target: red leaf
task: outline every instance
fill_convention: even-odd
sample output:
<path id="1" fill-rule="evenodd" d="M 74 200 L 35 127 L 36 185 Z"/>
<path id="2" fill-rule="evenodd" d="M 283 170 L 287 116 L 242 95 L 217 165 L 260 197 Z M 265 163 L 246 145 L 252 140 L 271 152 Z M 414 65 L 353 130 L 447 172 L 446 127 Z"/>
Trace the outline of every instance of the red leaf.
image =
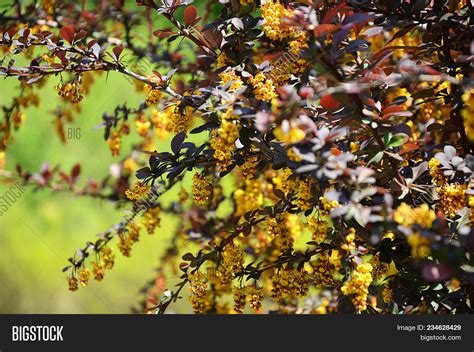
<path id="1" fill-rule="evenodd" d="M 415 144 L 411 143 L 407 143 L 403 145 L 402 144 L 399 154 L 402 155 L 415 150 L 419 149 L 419 146 Z"/>
<path id="2" fill-rule="evenodd" d="M 115 56 L 116 60 L 119 60 L 119 58 L 123 50 L 123 47 L 121 46 L 117 46 L 112 49 Z"/>
<path id="3" fill-rule="evenodd" d="M 327 95 L 320 98 L 320 104 L 323 108 L 328 109 L 336 109 L 340 107 L 341 107 L 341 103 L 337 100 L 331 95 Z"/>
<path id="4" fill-rule="evenodd" d="M 75 164 L 72 169 L 71 172 L 71 178 L 74 179 L 78 177 L 81 171 L 81 167 L 80 164 Z"/>
<path id="5" fill-rule="evenodd" d="M 71 26 L 65 26 L 60 29 L 60 33 L 63 38 L 71 44 L 73 43 L 75 32 L 74 28 Z"/>
<path id="6" fill-rule="evenodd" d="M 184 20 L 186 25 L 188 26 L 194 24 L 194 22 L 197 16 L 197 11 L 195 7 L 193 6 L 188 6 L 184 11 Z"/>
<path id="7" fill-rule="evenodd" d="M 317 25 L 313 30 L 316 37 L 323 36 L 321 35 L 326 35 L 331 33 L 340 27 L 339 25 L 329 24 L 320 24 L 322 25 Z"/>
<path id="8" fill-rule="evenodd" d="M 153 35 L 161 39 L 168 37 L 171 35 L 176 34 L 176 32 L 169 30 L 157 30 L 153 32 Z"/>

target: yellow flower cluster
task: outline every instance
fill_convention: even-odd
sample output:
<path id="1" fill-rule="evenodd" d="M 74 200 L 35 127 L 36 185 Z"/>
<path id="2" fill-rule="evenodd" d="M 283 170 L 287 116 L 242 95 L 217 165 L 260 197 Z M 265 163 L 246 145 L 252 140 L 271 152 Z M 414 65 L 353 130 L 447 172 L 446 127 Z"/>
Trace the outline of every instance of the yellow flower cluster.
<path id="1" fill-rule="evenodd" d="M 150 85 L 146 84 L 144 88 L 145 89 L 146 99 L 146 104 L 149 105 L 155 105 L 159 103 L 163 95 L 163 94 L 160 90 L 156 89 L 155 89 Z M 162 80 L 157 76 L 154 75 L 147 77 L 148 81 L 149 81 L 155 84 L 159 84 Z"/>
<path id="2" fill-rule="evenodd" d="M 192 190 L 193 196 L 194 201 L 198 204 L 206 204 L 209 200 L 210 195 L 212 190 L 212 183 L 210 179 L 206 177 L 201 173 L 195 173 L 193 176 Z"/>
<path id="3" fill-rule="evenodd" d="M 408 89 L 397 86 L 393 89 L 387 93 L 386 98 L 387 103 L 391 103 L 398 97 L 405 97 L 408 99 L 400 106 L 402 106 L 407 109 L 411 106 L 413 100 L 408 90 Z"/>
<path id="4" fill-rule="evenodd" d="M 256 166 L 258 162 L 258 160 L 257 156 L 252 156 L 248 158 L 247 158 L 243 164 L 239 166 L 240 169 L 242 173 L 242 176 L 247 179 L 252 179 L 255 177 L 256 173 Z"/>
<path id="5" fill-rule="evenodd" d="M 104 277 L 105 273 L 105 266 L 103 262 L 94 262 L 96 261 L 92 262 L 92 270 L 94 277 L 95 280 L 98 281 L 102 281 Z"/>
<path id="6" fill-rule="evenodd" d="M 64 99 L 74 104 L 76 104 L 82 101 L 83 97 L 84 91 L 79 82 L 78 81 L 75 81 L 64 84 L 61 84 L 54 87 L 55 91 L 57 91 L 58 95 Z"/>
<path id="7" fill-rule="evenodd" d="M 416 208 L 411 208 L 407 203 L 402 203 L 393 214 L 394 221 L 403 226 L 407 227 L 411 227 L 416 224 L 420 225 L 422 227 L 427 228 L 431 228 L 433 221 L 437 218 L 433 210 L 431 210 L 427 204 L 423 204 Z"/>
<path id="8" fill-rule="evenodd" d="M 90 271 L 88 268 L 84 268 L 79 270 L 78 271 L 79 282 L 82 287 L 86 287 L 88 285 L 90 277 Z"/>
<path id="9" fill-rule="evenodd" d="M 407 236 L 407 241 L 411 248 L 411 253 L 412 257 L 422 259 L 427 257 L 431 252 L 431 240 L 427 237 L 423 236 L 418 232 L 416 232 Z"/>
<path id="10" fill-rule="evenodd" d="M 391 303 L 393 300 L 393 292 L 392 288 L 388 285 L 386 285 L 383 289 L 381 293 L 383 302 L 387 304 Z"/>
<path id="11" fill-rule="evenodd" d="M 142 117 L 140 117 L 135 120 L 135 124 L 136 130 L 139 135 L 143 137 L 145 137 L 147 136 L 151 126 L 151 122 L 148 120 Z"/>
<path id="12" fill-rule="evenodd" d="M 134 243 L 139 241 L 140 233 L 140 225 L 137 224 L 133 222 L 129 222 L 126 227 L 128 232 L 128 238 L 129 238 L 131 243 Z"/>
<path id="13" fill-rule="evenodd" d="M 172 129 L 171 123 L 173 116 L 174 108 L 168 108 L 161 111 L 154 109 L 152 112 L 151 121 L 155 129 L 155 134 L 162 140 L 168 137 L 169 133 Z"/>
<path id="14" fill-rule="evenodd" d="M 335 281 L 333 277 L 333 271 L 334 267 L 331 263 L 328 251 L 323 252 L 319 253 L 314 261 L 310 262 L 311 267 L 313 268 L 313 282 L 316 287 L 331 286 L 335 286 Z"/>
<path id="15" fill-rule="evenodd" d="M 437 206 L 446 216 L 450 217 L 454 217 L 457 212 L 468 205 L 468 201 L 466 192 L 467 188 L 467 184 L 447 184 L 437 189 L 438 198 Z"/>
<path id="16" fill-rule="evenodd" d="M 216 130 L 212 131 L 212 136 L 210 142 L 211 146 L 214 150 L 214 156 L 217 160 L 217 165 L 220 170 L 225 170 L 228 166 L 232 164 L 232 154 L 235 149 L 235 141 L 239 138 L 240 125 L 238 116 L 232 114 L 233 110 L 232 106 L 229 106 L 227 110 L 221 116 L 221 126 Z"/>
<path id="17" fill-rule="evenodd" d="M 319 244 L 321 244 L 326 239 L 328 232 L 328 222 L 319 215 L 320 216 L 309 216 L 307 219 L 308 223 L 308 227 L 312 234 L 312 239 L 318 243 Z"/>
<path id="18" fill-rule="evenodd" d="M 240 287 L 238 288 L 234 288 L 233 293 L 234 307 L 234 311 L 239 314 L 242 314 L 245 307 L 246 303 L 247 290 L 246 287 Z"/>
<path id="19" fill-rule="evenodd" d="M 240 245 L 232 243 L 226 245 L 222 254 L 222 261 L 219 266 L 217 273 L 220 280 L 223 285 L 229 284 L 233 280 L 235 275 L 243 270 L 244 258 L 244 254 Z"/>
<path id="20" fill-rule="evenodd" d="M 121 144 L 121 136 L 119 132 L 115 131 L 112 131 L 107 141 L 107 143 L 112 154 L 112 156 L 116 157 L 120 154 Z"/>
<path id="21" fill-rule="evenodd" d="M 49 14 L 53 13 L 53 12 L 55 5 L 56 1 L 54 0 L 41 0 L 41 5 L 45 11 Z"/>
<path id="22" fill-rule="evenodd" d="M 179 102 L 173 109 L 172 121 L 171 126 L 171 130 L 175 133 L 186 132 L 190 128 L 192 121 L 192 108 L 190 107 L 183 108 Z"/>
<path id="23" fill-rule="evenodd" d="M 352 301 L 358 312 L 359 311 L 364 311 L 367 306 L 368 289 L 373 280 L 372 273 L 373 268 L 371 264 L 367 263 L 361 263 L 356 265 L 356 267 L 351 276 L 349 280 L 345 282 L 341 288 L 341 292 L 345 295 L 352 295 Z"/>
<path id="24" fill-rule="evenodd" d="M 378 280 L 383 279 L 389 270 L 390 266 L 386 263 L 381 261 L 380 259 L 380 255 L 381 254 L 377 253 L 370 259 L 369 263 L 372 265 L 373 269 L 373 276 L 374 280 Z"/>
<path id="25" fill-rule="evenodd" d="M 207 294 L 208 286 L 206 280 L 206 276 L 197 270 L 196 272 L 189 277 L 191 294 L 190 299 L 194 313 L 197 314 L 201 314 L 205 312 L 207 305 Z"/>
<path id="26" fill-rule="evenodd" d="M 126 189 L 125 194 L 129 200 L 137 200 L 142 198 L 149 193 L 150 189 L 150 187 L 149 186 L 138 181 L 137 181 L 132 189 Z"/>
<path id="27" fill-rule="evenodd" d="M 76 277 L 72 276 L 68 278 L 68 289 L 73 292 L 78 290 L 78 281 Z"/>
<path id="28" fill-rule="evenodd" d="M 283 269 L 281 270 L 277 270 L 276 272 L 272 277 L 272 284 L 271 297 L 275 302 L 279 302 L 280 300 L 298 297 L 302 297 L 306 295 L 308 291 L 308 280 L 309 276 L 307 272 L 303 270 L 301 271 L 294 269 Z"/>
<path id="29" fill-rule="evenodd" d="M 105 268 L 110 270 L 111 269 L 113 268 L 115 261 L 115 256 L 113 253 L 112 249 L 108 247 L 103 247 L 100 251 L 100 256 L 104 264 Z"/>
<path id="30" fill-rule="evenodd" d="M 263 27 L 264 32 L 267 37 L 273 40 L 281 40 L 291 35 L 291 28 L 282 25 L 285 18 L 289 18 L 293 16 L 293 11 L 287 9 L 278 1 L 269 0 L 262 4 L 261 7 L 262 16 L 266 21 Z"/>
<path id="31" fill-rule="evenodd" d="M 304 179 L 299 177 L 297 178 L 289 178 L 292 176 L 292 172 L 289 168 L 285 168 L 280 170 L 277 176 L 272 178 L 273 184 L 274 182 L 276 188 L 280 189 L 286 193 L 296 193 L 296 198 L 292 203 L 302 210 L 306 210 L 311 209 L 312 203 L 313 193 L 311 189 L 312 185 L 316 182 L 311 178 Z"/>
<path id="32" fill-rule="evenodd" d="M 326 197 L 320 197 L 319 199 L 323 207 L 324 211 L 326 211 L 326 215 L 327 214 L 332 210 L 338 207 L 339 206 L 339 202 L 336 200 L 329 201 Z"/>
<path id="33" fill-rule="evenodd" d="M 137 239 L 137 237 L 135 236 L 129 237 L 131 236 L 127 236 L 123 233 L 119 235 L 119 241 L 118 246 L 117 246 L 122 255 L 126 257 L 130 257 L 132 248 L 133 241 Z"/>
<path id="34" fill-rule="evenodd" d="M 218 74 L 221 80 L 221 85 L 225 85 L 230 82 L 232 82 L 232 83 L 229 88 L 229 91 L 234 91 L 239 89 L 243 87 L 243 82 L 240 77 L 236 74 L 235 69 L 229 69 Z"/>
<path id="35" fill-rule="evenodd" d="M 265 101 L 269 101 L 277 97 L 276 89 L 273 80 L 269 78 L 267 78 L 263 72 L 259 72 L 253 77 L 249 77 L 249 82 L 253 85 L 255 97 L 259 100 Z"/>
<path id="36" fill-rule="evenodd" d="M 294 126 L 290 127 L 287 131 L 285 130 L 280 126 L 279 126 L 274 130 L 274 134 L 277 140 L 283 143 L 287 144 L 291 144 L 298 143 L 302 141 L 306 138 L 306 134 L 304 130 L 298 127 Z"/>
<path id="37" fill-rule="evenodd" d="M 260 310 L 262 306 L 263 296 L 263 288 L 255 286 L 251 286 L 247 288 L 247 290 L 249 305 L 254 311 L 258 311 Z"/>
<path id="38" fill-rule="evenodd" d="M 152 208 L 148 208 L 142 217 L 142 223 L 145 228 L 150 235 L 154 234 L 156 228 L 160 226 L 161 221 L 160 217 L 160 213 L 161 211 L 159 207 L 156 207 Z"/>
<path id="39" fill-rule="evenodd" d="M 341 247 L 344 251 L 350 251 L 356 248 L 355 239 L 356 241 L 356 232 L 354 228 L 352 227 L 351 226 L 348 230 L 348 233 L 345 238 L 345 243 L 342 244 Z"/>
<path id="40" fill-rule="evenodd" d="M 248 301 L 250 307 L 255 311 L 259 311 L 262 306 L 263 296 L 263 289 L 259 287 L 253 286 L 245 287 L 234 288 L 233 293 L 234 307 L 234 311 L 239 314 L 242 314 L 244 309 L 246 305 L 246 301 Z"/>
<path id="41" fill-rule="evenodd" d="M 471 90 L 464 93 L 462 97 L 463 103 L 464 101 L 464 106 L 461 112 L 462 118 L 463 116 L 464 125 L 467 137 L 472 141 L 474 141 L 474 90 Z"/>
<path id="42" fill-rule="evenodd" d="M 295 240 L 290 229 L 287 225 L 286 216 L 282 214 L 278 214 L 275 218 L 269 216 L 266 220 L 266 227 L 268 234 L 272 239 L 275 246 L 278 251 L 283 252 L 293 249 L 293 245 Z"/>
<path id="43" fill-rule="evenodd" d="M 261 184 L 256 180 L 244 180 L 243 187 L 236 190 L 233 195 L 236 205 L 236 209 L 235 214 L 238 216 L 242 215 L 251 210 L 258 209 L 262 205 L 264 200 L 264 196 L 261 189 Z"/>
<path id="44" fill-rule="evenodd" d="M 428 163 L 429 171 L 430 175 L 435 183 L 439 186 L 441 186 L 447 182 L 447 179 L 440 168 L 441 163 L 436 159 L 435 158 L 431 158 Z"/>

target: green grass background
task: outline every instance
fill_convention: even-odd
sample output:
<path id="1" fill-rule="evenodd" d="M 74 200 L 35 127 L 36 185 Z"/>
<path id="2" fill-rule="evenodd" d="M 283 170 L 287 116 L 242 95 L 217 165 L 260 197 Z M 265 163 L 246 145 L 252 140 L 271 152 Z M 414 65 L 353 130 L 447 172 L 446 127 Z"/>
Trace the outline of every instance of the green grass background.
<path id="1" fill-rule="evenodd" d="M 116 249 L 117 259 L 114 269 L 107 272 L 104 281 L 99 283 L 92 280 L 88 287 L 72 293 L 67 288 L 66 275 L 61 271 L 70 256 L 87 241 L 96 239 L 96 235 L 121 220 L 123 210 L 117 210 L 113 204 L 107 201 L 80 197 L 65 193 L 54 193 L 48 190 L 33 191 L 29 186 L 27 190 L 22 196 L 0 219 L 0 313 L 127 313 L 138 300 L 138 290 L 145 282 L 153 277 L 153 269 L 161 252 L 172 234 L 176 220 L 163 215 L 161 228 L 152 237 L 142 232 L 141 241 L 134 246 L 131 258 L 122 257 Z M 143 95 L 135 92 L 134 86 L 116 72 L 96 77 L 90 93 L 81 104 L 82 109 L 71 126 L 81 128 L 81 139 L 70 140 L 64 145 L 54 131 L 52 110 L 63 103 L 52 88 L 59 82 L 59 77 L 52 77 L 40 92 L 41 106 L 25 109 L 26 119 L 21 129 L 13 133 L 13 140 L 7 150 L 7 170 L 13 170 L 18 162 L 27 170 L 37 172 L 44 161 L 53 166 L 60 164 L 63 170 L 70 170 L 75 163 L 82 164 L 81 183 L 89 177 L 99 180 L 109 172 L 109 165 L 117 161 L 111 156 L 103 137 L 103 129 L 97 127 L 101 121 L 103 111 L 111 112 L 116 106 L 125 102 L 130 106 L 134 106 L 144 99 Z M 14 95 L 18 93 L 18 82 L 13 78 L 0 80 L 0 106 L 9 105 Z M 189 311 L 189 304 L 184 300 L 173 307 L 175 312 Z M 0 196 L 12 185 L 0 176 Z M 158 150 L 169 150 L 169 140 L 156 145 Z M 127 7 L 134 7 L 134 1 L 127 1 Z M 0 6 L 11 3 L 1 0 Z"/>

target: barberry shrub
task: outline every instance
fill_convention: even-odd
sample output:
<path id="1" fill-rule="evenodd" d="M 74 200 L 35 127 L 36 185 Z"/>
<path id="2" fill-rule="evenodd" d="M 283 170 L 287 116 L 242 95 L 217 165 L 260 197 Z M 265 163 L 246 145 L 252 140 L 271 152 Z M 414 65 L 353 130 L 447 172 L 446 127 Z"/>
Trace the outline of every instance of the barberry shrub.
<path id="1" fill-rule="evenodd" d="M 159 229 L 162 213 L 180 219 L 168 246 L 163 248 L 154 279 L 144 286 L 139 311 L 163 313 L 178 300 L 187 296 L 195 313 L 240 313 L 244 312 L 405 314 L 420 313 L 472 313 L 474 296 L 474 233 L 470 226 L 474 218 L 473 148 L 474 144 L 472 2 L 464 0 L 320 1 L 247 0 L 193 1 L 165 0 L 74 2 L 59 0 L 41 0 L 28 3 L 16 1 L 0 16 L 1 74 L 9 85 L 18 80 L 21 89 L 10 105 L 4 106 L 0 128 L 2 169 L 9 143 L 25 119 L 24 108 L 39 103 L 37 94 L 49 79 L 66 105 L 54 113 L 56 131 L 63 141 L 65 126 L 73 120 L 83 99 L 100 74 L 115 71 L 133 82 L 124 98 L 136 92 L 144 101 L 136 107 L 124 104 L 102 115 L 103 138 L 119 165 L 113 178 L 81 183 L 79 164 L 69 173 L 47 167 L 33 175 L 21 167 L 3 174 L 21 178 L 24 184 L 107 199 L 130 211 L 113 226 L 79 249 L 64 269 L 72 292 L 87 285 L 90 278 L 101 281 L 114 264 L 117 252 L 130 257 L 142 233 L 161 235 L 169 229 Z M 168 140 L 169 149 L 157 150 L 157 140 Z M 123 149 L 126 139 L 138 141 Z"/>

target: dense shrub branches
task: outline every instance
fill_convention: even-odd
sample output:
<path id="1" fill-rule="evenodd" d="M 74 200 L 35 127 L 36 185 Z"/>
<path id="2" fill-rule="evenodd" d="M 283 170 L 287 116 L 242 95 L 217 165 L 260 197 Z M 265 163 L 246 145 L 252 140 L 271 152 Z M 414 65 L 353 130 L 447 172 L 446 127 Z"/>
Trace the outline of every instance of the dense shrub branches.
<path id="1" fill-rule="evenodd" d="M 131 209 L 129 215 L 77 252 L 66 269 L 71 290 L 87 285 L 91 273 L 99 281 L 114 264 L 113 241 L 123 255 L 130 256 L 141 232 L 156 233 L 162 212 L 181 219 L 159 263 L 156 278 L 143 287 L 140 311 L 163 313 L 187 291 L 194 313 L 266 312 L 295 313 L 334 313 L 349 312 L 380 313 L 472 313 L 474 275 L 473 258 L 474 186 L 472 182 L 474 132 L 471 47 L 472 5 L 465 1 L 337 1 L 331 2 L 243 1 L 196 3 L 196 7 L 180 1 L 141 1 L 127 8 L 120 0 L 83 8 L 57 0 L 44 1 L 23 7 L 17 3 L 1 17 L 1 44 L 6 56 L 0 69 L 1 76 L 19 78 L 21 91 L 10 106 L 3 107 L 2 157 L 15 129 L 21 128 L 25 106 L 38 103 L 37 93 L 47 79 L 55 79 L 58 94 L 71 105 L 55 114 L 59 136 L 99 73 L 115 71 L 133 81 L 144 102 L 139 107 L 121 106 L 103 116 L 104 136 L 112 154 L 120 160 L 113 179 L 78 189 L 79 167 L 69 175 L 56 169 L 32 175 L 19 167 L 17 175 L 27 184 L 59 190 L 67 189 L 81 195 L 99 195 Z M 122 139 L 138 135 L 131 151 L 122 150 Z M 170 150 L 156 150 L 157 139 L 170 140 Z M 196 251 L 183 253 L 182 248 L 191 241 Z M 27 57 L 29 64 L 16 65 L 19 56 Z M 172 202 L 160 201 L 164 192 L 172 195 Z M 52 183 L 56 172 L 61 179 Z"/>

